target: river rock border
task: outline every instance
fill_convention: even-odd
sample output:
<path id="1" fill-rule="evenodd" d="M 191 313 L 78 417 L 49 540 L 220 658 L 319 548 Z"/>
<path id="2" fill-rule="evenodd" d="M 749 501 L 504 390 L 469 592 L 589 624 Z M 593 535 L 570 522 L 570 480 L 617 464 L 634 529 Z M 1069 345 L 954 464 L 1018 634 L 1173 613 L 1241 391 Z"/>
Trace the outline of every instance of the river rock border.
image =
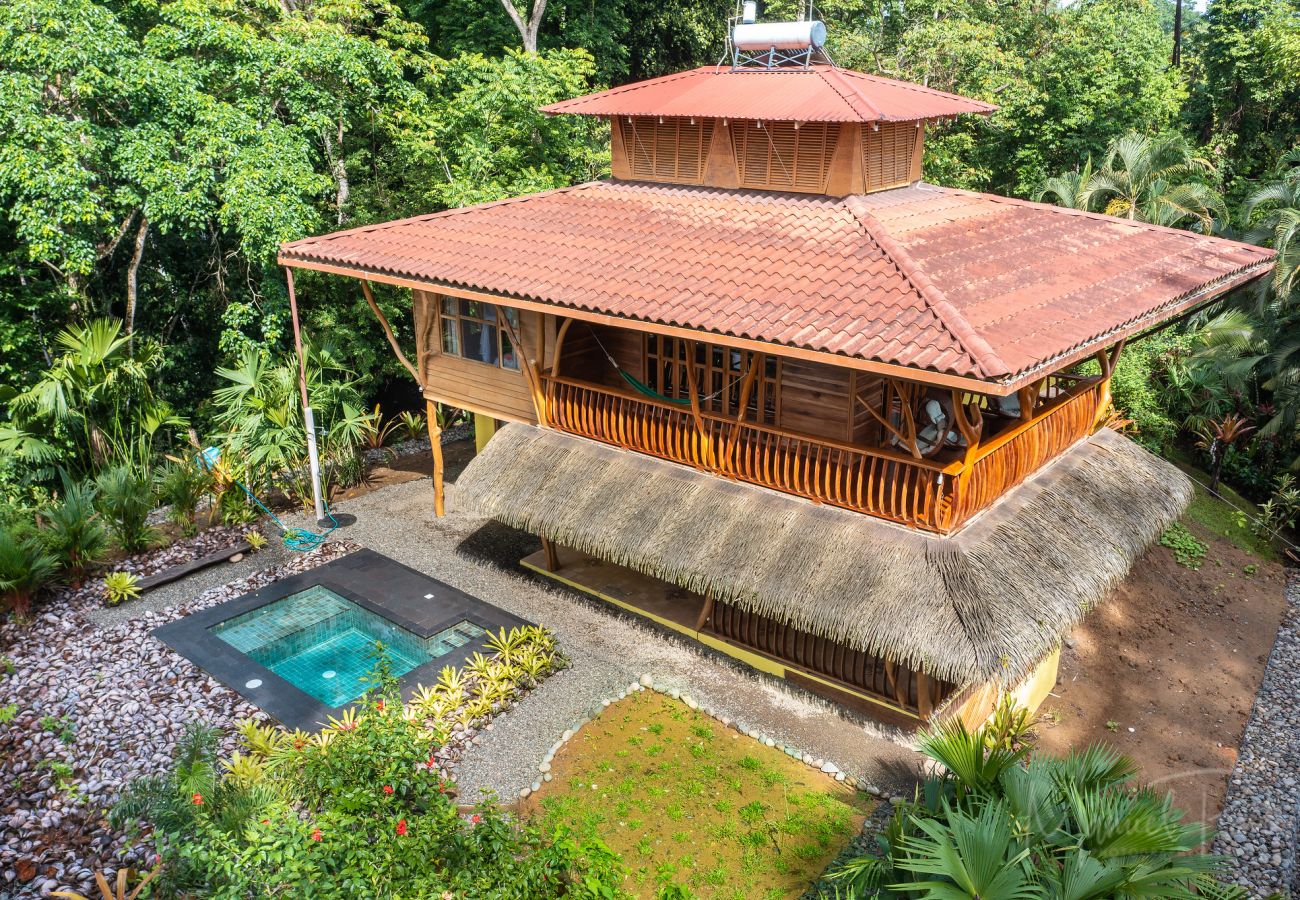
<path id="1" fill-rule="evenodd" d="M 1300 572 L 1291 571 L 1286 590 L 1287 610 L 1275 641 L 1244 735 L 1236 765 L 1232 773 L 1212 850 L 1227 857 L 1226 878 L 1262 896 L 1275 892 L 1295 896 L 1300 888 L 1295 866 L 1300 812 L 1300 681 Z"/>
<path id="2" fill-rule="evenodd" d="M 537 768 L 538 776 L 531 785 L 519 790 L 519 800 L 523 801 L 541 789 L 543 783 L 553 781 L 552 766 L 554 758 L 565 745 L 605 709 L 635 693 L 649 690 L 681 702 L 688 708 L 712 718 L 725 728 L 733 729 L 770 748 L 776 749 L 814 769 L 888 804 L 890 797 L 869 783 L 845 772 L 833 762 L 785 744 L 757 729 L 749 728 L 719 712 L 701 704 L 688 693 L 655 680 L 652 674 L 642 674 L 638 682 L 630 684 L 616 695 L 602 699 L 588 715 L 563 732 L 546 753 Z"/>

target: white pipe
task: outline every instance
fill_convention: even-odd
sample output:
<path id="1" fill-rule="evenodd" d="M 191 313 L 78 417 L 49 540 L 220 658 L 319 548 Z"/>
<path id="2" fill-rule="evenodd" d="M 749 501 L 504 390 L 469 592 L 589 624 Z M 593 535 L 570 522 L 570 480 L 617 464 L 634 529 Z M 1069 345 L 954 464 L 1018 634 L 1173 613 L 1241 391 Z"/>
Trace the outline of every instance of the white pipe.
<path id="1" fill-rule="evenodd" d="M 322 499 L 320 479 L 320 467 L 313 410 L 309 406 L 304 408 L 304 414 L 309 462 L 309 466 L 316 519 L 318 523 L 324 521 L 325 513 Z"/>

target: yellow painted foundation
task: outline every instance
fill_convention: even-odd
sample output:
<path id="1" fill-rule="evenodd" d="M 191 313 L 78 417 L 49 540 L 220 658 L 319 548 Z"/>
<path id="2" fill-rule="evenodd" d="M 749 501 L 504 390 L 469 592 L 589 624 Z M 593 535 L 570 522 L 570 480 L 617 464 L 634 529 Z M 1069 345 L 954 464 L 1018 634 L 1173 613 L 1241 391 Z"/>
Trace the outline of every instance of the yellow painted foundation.
<path id="1" fill-rule="evenodd" d="M 481 452 L 496 431 L 497 424 L 495 419 L 486 415 L 475 413 L 473 415 L 475 435 L 476 452 Z"/>

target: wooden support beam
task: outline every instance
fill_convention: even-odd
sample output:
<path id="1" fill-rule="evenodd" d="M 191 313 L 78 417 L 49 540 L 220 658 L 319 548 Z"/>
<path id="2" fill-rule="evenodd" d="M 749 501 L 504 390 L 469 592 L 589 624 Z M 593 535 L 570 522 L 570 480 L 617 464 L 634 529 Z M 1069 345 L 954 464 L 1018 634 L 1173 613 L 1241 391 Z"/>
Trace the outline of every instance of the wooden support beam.
<path id="1" fill-rule="evenodd" d="M 547 571 L 552 572 L 558 572 L 560 565 L 557 546 L 554 542 L 544 537 L 540 537 L 541 545 L 544 556 L 544 565 Z"/>
<path id="2" fill-rule="evenodd" d="M 573 323 L 574 319 L 570 318 L 565 318 L 560 324 L 557 333 L 554 349 L 554 359 L 551 367 L 550 374 L 554 377 L 560 375 L 563 345 L 569 329 Z"/>
<path id="3" fill-rule="evenodd" d="M 375 300 L 369 281 L 361 279 L 361 284 L 364 296 L 372 312 L 379 322 L 387 340 L 400 363 L 410 372 L 423 391 L 424 385 L 424 380 L 421 374 L 405 355 L 398 344 L 388 321 Z"/>
<path id="4" fill-rule="evenodd" d="M 705 594 L 700 613 L 697 619 L 694 630 L 697 633 L 703 630 L 713 612 L 714 606 L 714 597 L 711 590 Z"/>
<path id="5" fill-rule="evenodd" d="M 520 364 L 520 368 L 528 385 L 538 423 L 546 427 L 546 407 L 540 375 L 538 371 L 538 360 L 530 356 L 525 345 L 511 322 L 506 308 L 498 308 L 497 313 L 498 322 L 506 332 Z"/>
<path id="6" fill-rule="evenodd" d="M 928 719 L 933 713 L 933 682 L 927 674 L 919 670 L 915 672 L 918 700 L 917 707 L 922 717 Z"/>
<path id="7" fill-rule="evenodd" d="M 441 517 L 445 516 L 444 477 L 444 460 L 441 442 L 441 428 L 438 423 L 437 404 L 431 400 L 426 400 L 426 409 L 427 425 L 430 439 L 433 464 L 432 476 L 434 492 L 435 517 Z"/>

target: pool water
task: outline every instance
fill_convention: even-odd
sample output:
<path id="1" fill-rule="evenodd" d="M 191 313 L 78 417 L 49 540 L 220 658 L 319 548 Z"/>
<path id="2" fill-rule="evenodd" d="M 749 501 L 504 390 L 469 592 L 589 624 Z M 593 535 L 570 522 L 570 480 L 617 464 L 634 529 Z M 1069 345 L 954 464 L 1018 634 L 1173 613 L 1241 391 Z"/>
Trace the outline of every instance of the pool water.
<path id="1" fill-rule="evenodd" d="M 483 628 L 464 620 L 424 639 L 322 586 L 315 586 L 210 627 L 212 634 L 328 706 L 339 707 L 356 700 L 374 685 L 368 679 L 377 662 L 376 645 L 382 643 L 397 678 L 486 634 Z"/>

